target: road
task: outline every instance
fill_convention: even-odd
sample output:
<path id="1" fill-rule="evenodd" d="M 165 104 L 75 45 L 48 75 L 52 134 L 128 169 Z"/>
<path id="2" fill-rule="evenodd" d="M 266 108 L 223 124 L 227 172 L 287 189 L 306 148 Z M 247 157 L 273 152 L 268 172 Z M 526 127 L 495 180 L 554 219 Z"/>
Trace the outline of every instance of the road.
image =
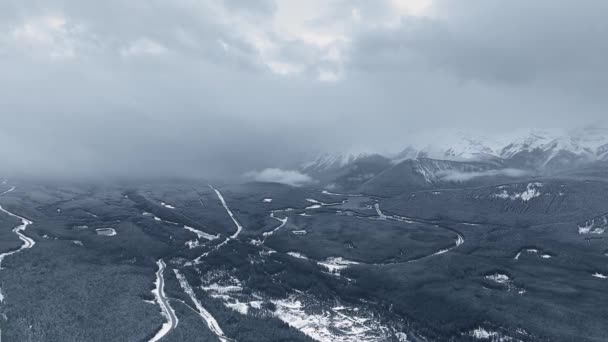
<path id="1" fill-rule="evenodd" d="M 151 292 L 156 296 L 156 300 L 160 307 L 162 315 L 167 318 L 167 322 L 163 323 L 160 330 L 157 333 L 149 342 L 155 342 L 160 340 L 176 328 L 178 324 L 178 319 L 165 294 L 164 289 L 164 271 L 166 266 L 163 260 L 161 259 L 156 262 L 159 268 L 156 274 L 156 288 Z"/>
<path id="2" fill-rule="evenodd" d="M 35 245 L 35 241 L 31 238 L 27 236 L 23 233 L 33 222 L 9 211 L 5 209 L 0 205 L 0 211 L 1 211 L 8 215 L 16 218 L 20 220 L 21 224 L 17 226 L 12 230 L 19 238 L 23 243 L 19 249 L 4 253 L 0 254 L 0 270 L 1 268 L 1 264 L 4 258 L 11 255 L 19 252 L 25 249 L 31 248 Z M 10 187 L 12 188 L 0 194 L 3 195 L 12 191 L 16 188 L 14 187 Z"/>
<path id="3" fill-rule="evenodd" d="M 201 302 L 197 299 L 195 294 L 192 288 L 186 279 L 178 270 L 175 269 L 173 270 L 180 285 L 184 291 L 191 299 L 194 304 L 199 315 L 206 323 L 208 327 L 218 338 L 222 342 L 228 342 L 232 340 L 225 336 L 223 331 L 219 325 L 216 319 L 212 316 L 210 312 L 203 307 Z"/>

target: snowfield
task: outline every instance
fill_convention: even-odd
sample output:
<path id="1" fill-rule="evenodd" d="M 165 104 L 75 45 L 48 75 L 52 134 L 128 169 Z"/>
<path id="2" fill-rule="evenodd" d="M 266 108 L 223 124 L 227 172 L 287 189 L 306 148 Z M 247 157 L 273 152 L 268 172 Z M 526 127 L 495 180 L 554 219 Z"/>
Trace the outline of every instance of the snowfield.
<path id="1" fill-rule="evenodd" d="M 265 298 L 259 293 L 247 293 L 239 280 L 226 271 L 211 271 L 200 277 L 203 284 L 201 288 L 212 298 L 220 299 L 225 307 L 243 315 L 258 314 L 274 316 L 317 341 L 324 342 L 344 342 L 348 341 L 377 342 L 390 340 L 390 336 L 402 337 L 401 341 L 407 341 L 407 336 L 404 332 L 398 333 L 382 323 L 375 315 L 368 313 L 363 307 L 351 307 L 334 301 L 324 302 L 302 292 L 297 291 L 286 298 L 282 299 Z M 277 310 L 271 311 L 265 309 L 264 303 L 273 303 Z"/>
<path id="2" fill-rule="evenodd" d="M 323 261 L 318 262 L 317 264 L 327 269 L 331 274 L 339 275 L 341 270 L 348 268 L 350 266 L 359 264 L 358 262 L 347 260 L 341 257 L 330 257 Z"/>

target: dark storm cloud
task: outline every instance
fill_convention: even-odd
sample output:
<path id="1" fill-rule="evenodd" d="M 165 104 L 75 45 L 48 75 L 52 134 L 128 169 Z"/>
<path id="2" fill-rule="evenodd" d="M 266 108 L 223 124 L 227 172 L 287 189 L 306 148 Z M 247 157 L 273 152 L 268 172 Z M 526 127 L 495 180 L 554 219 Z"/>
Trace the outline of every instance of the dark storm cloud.
<path id="1" fill-rule="evenodd" d="M 324 150 L 373 149 L 395 148 L 409 142 L 410 133 L 449 127 L 496 132 L 530 126 L 566 127 L 603 119 L 608 105 L 602 91 L 608 84 L 607 24 L 602 16 L 608 5 L 599 1 L 434 1 L 426 16 L 396 15 L 391 2 L 339 1 L 318 3 L 319 13 L 311 16 L 311 1 L 305 14 L 300 1 L 106 1 L 100 2 L 11 0 L 0 3 L 0 104 L 2 108 L 0 134 L 2 173 L 42 175 L 90 175 L 237 176 L 267 167 L 289 167 L 309 153 Z"/>

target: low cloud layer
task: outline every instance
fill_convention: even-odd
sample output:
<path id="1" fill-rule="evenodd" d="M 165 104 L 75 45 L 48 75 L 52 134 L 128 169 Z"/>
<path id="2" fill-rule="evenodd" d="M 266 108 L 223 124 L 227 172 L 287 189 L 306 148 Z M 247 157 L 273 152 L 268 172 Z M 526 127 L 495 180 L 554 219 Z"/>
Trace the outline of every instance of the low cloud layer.
<path id="1" fill-rule="evenodd" d="M 567 128 L 605 119 L 608 101 L 603 91 L 608 85 L 608 46 L 606 41 L 608 2 L 585 0 L 578 1 L 426 0 L 333 1 L 211 0 L 146 1 L 9 0 L 0 2 L 0 145 L 1 173 L 7 175 L 60 176 L 182 176 L 239 177 L 248 170 L 270 167 L 290 168 L 310 154 L 362 148 L 376 150 L 399 148 L 417 135 L 434 136 L 437 128 L 483 131 L 488 134 L 528 127 Z"/>
<path id="2" fill-rule="evenodd" d="M 496 177 L 500 176 L 513 178 L 522 177 L 530 174 L 530 172 L 528 171 L 518 169 L 506 168 L 508 169 L 491 170 L 475 172 L 463 172 L 453 171 L 439 172 L 438 175 L 439 178 L 444 181 L 459 182 L 464 182 L 483 177 Z"/>
<path id="3" fill-rule="evenodd" d="M 246 173 L 244 177 L 251 179 L 255 181 L 280 183 L 295 186 L 300 186 L 314 182 L 313 179 L 309 176 L 298 171 L 292 170 L 284 170 L 276 168 L 268 168 L 261 171 L 251 171 Z"/>

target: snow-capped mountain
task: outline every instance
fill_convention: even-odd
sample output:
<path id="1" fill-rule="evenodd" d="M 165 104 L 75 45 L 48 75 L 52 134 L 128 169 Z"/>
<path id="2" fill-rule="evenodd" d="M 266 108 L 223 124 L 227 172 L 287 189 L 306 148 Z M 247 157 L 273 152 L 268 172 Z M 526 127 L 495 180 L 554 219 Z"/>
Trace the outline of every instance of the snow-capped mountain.
<path id="1" fill-rule="evenodd" d="M 593 165 L 597 162 L 608 162 L 608 129 L 596 128 L 585 128 L 568 132 L 531 130 L 489 138 L 479 135 L 465 134 L 443 135 L 435 142 L 428 144 L 408 144 L 400 153 L 384 154 L 370 152 L 342 153 L 333 154 L 325 153 L 302 166 L 300 170 L 327 185 L 335 185 L 339 188 L 355 188 L 364 184 L 386 187 L 402 182 L 410 187 L 444 186 L 453 183 L 468 183 L 489 177 L 505 179 L 534 174 L 549 174 L 576 169 L 580 167 Z"/>
<path id="2" fill-rule="evenodd" d="M 341 168 L 358 160 L 369 157 L 376 154 L 371 152 L 348 152 L 344 153 L 322 153 L 312 160 L 301 165 L 301 169 L 308 173 L 314 173 Z"/>
<path id="3" fill-rule="evenodd" d="M 458 161 L 490 161 L 502 160 L 514 167 L 547 171 L 556 168 L 564 168 L 597 161 L 608 161 L 608 129 L 588 127 L 567 132 L 532 130 L 489 138 L 481 136 L 476 137 L 470 134 L 456 134 L 455 139 L 447 139 L 442 143 L 429 144 L 420 148 L 409 146 L 393 159 L 399 161 L 406 159 L 425 158 Z"/>

